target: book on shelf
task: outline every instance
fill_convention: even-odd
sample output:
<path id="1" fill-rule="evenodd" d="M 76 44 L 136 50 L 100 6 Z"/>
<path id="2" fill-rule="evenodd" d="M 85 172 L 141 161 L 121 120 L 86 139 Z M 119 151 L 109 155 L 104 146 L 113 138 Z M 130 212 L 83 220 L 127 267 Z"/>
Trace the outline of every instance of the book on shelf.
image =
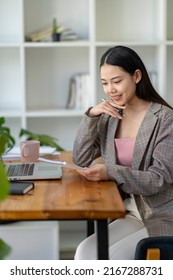
<path id="1" fill-rule="evenodd" d="M 14 195 L 23 195 L 27 193 L 34 188 L 34 183 L 30 181 L 24 181 L 26 182 L 21 181 L 19 182 L 15 181 L 17 182 L 10 182 L 9 194 Z"/>
<path id="2" fill-rule="evenodd" d="M 77 73 L 71 78 L 69 88 L 69 94 L 68 98 L 67 105 L 66 107 L 69 109 L 86 109 L 90 106 L 92 105 L 92 100 L 91 89 L 90 84 L 91 84 L 90 80 L 90 76 L 89 73 Z"/>
<path id="3" fill-rule="evenodd" d="M 78 37 L 76 33 L 71 29 L 67 29 L 63 31 L 61 35 L 61 40 L 64 41 L 70 41 L 71 39 L 71 41 L 79 39 L 78 38 Z"/>
<path id="4" fill-rule="evenodd" d="M 52 28 L 49 28 L 49 27 L 26 35 L 25 40 L 31 42 L 39 42 L 52 41 Z M 56 32 L 61 34 L 61 40 L 75 40 L 77 39 L 77 35 L 71 28 L 67 28 L 61 25 L 60 24 Z"/>
<path id="5" fill-rule="evenodd" d="M 49 41 L 51 40 L 52 30 L 51 28 L 47 28 L 40 30 L 41 31 L 34 32 L 30 34 L 26 35 L 26 41 L 36 42 L 40 41 L 44 41 L 48 40 Z"/>

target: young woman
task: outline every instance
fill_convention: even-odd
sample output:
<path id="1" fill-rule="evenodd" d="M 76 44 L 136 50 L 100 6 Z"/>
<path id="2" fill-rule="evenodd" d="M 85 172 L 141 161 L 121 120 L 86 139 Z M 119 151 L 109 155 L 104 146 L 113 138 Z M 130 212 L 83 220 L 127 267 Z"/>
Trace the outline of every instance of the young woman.
<path id="1" fill-rule="evenodd" d="M 87 179 L 95 181 L 106 180 L 114 180 L 120 189 L 130 196 L 124 200 L 126 206 L 127 214 L 124 219 L 118 219 L 109 224 L 109 255 L 110 259 L 133 259 L 137 242 L 144 237 L 150 236 L 173 235 L 173 110 L 153 88 L 145 67 L 142 61 L 136 52 L 129 48 L 124 46 L 117 46 L 108 50 L 101 58 L 100 71 L 101 79 L 104 91 L 108 99 L 89 109 L 84 115 L 74 142 L 73 159 L 76 164 L 86 168 L 77 171 Z M 96 259 L 96 246 L 95 235 L 92 235 L 83 241 L 76 250 L 75 259 Z M 104 163 L 95 165 L 90 167 L 91 162 L 102 155 Z"/>

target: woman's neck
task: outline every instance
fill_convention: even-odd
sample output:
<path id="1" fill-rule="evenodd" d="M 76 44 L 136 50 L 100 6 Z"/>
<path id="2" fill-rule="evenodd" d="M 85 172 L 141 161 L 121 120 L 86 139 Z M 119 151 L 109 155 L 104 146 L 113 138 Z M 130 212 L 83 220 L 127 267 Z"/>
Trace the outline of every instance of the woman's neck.
<path id="1" fill-rule="evenodd" d="M 150 102 L 142 100 L 140 100 L 135 106 L 132 104 L 128 104 L 126 105 L 126 109 L 124 110 L 125 116 L 119 123 L 119 125 L 116 132 L 116 138 L 135 138 L 137 135 L 139 129 L 145 116 L 147 110 L 150 103 Z"/>
<path id="2" fill-rule="evenodd" d="M 147 111 L 148 107 L 150 103 L 149 101 L 144 100 L 140 99 L 136 99 L 135 102 L 132 102 L 126 103 L 126 106 L 125 113 L 129 113 L 127 112 L 135 114 L 141 113 Z"/>

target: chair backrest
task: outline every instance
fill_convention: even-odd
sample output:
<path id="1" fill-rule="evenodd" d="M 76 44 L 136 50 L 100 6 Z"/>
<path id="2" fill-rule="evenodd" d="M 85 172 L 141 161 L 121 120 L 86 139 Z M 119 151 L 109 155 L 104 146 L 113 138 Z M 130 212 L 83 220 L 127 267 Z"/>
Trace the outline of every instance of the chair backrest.
<path id="1" fill-rule="evenodd" d="M 164 260 L 173 260 L 173 236 L 160 236 L 158 237 L 148 237 L 143 239 L 139 241 L 136 247 L 135 256 L 135 260 L 157 259 Z M 151 259 L 150 257 L 151 255 Z"/>

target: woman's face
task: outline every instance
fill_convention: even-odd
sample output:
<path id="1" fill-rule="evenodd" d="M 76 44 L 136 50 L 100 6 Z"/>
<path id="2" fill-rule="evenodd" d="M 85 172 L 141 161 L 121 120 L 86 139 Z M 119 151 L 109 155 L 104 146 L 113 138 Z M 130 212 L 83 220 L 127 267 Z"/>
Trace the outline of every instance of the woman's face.
<path id="1" fill-rule="evenodd" d="M 133 102 L 136 98 L 136 84 L 140 81 L 141 77 L 141 72 L 140 70 L 136 70 L 133 76 L 128 73 L 128 72 L 124 71 L 121 67 L 117 66 L 113 66 L 108 64 L 104 64 L 101 68 L 100 71 L 101 75 L 101 79 L 104 91 L 107 96 L 113 100 L 116 104 L 121 105 L 122 105 Z"/>

